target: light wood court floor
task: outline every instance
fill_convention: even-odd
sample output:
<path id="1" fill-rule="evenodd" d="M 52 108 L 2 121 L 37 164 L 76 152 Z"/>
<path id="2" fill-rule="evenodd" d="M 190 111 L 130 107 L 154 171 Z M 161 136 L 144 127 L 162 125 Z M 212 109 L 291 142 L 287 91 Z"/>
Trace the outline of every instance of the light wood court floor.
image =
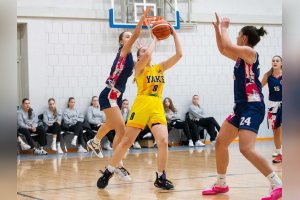
<path id="1" fill-rule="evenodd" d="M 90 153 L 84 154 L 71 153 L 62 155 L 34 156 L 23 155 L 18 157 L 17 174 L 17 199 L 37 199 L 62 200 L 73 199 L 94 200 L 98 199 L 105 200 L 171 200 L 175 199 L 186 200 L 202 199 L 207 200 L 257 200 L 269 193 L 269 183 L 240 153 L 236 143 L 230 147 L 230 162 L 227 181 L 231 187 L 229 193 L 223 195 L 209 196 L 201 196 L 201 190 L 212 184 L 216 180 L 215 165 L 215 149 L 208 144 L 206 148 L 170 147 L 167 177 L 175 184 L 175 190 L 171 191 L 164 191 L 156 189 L 152 184 L 155 179 L 156 163 L 156 149 L 131 150 L 124 162 L 126 167 L 131 173 L 133 180 L 131 183 L 121 183 L 116 176 L 112 178 L 108 187 L 104 190 L 97 189 L 96 182 L 100 176 L 99 169 L 104 169 L 104 166 L 108 164 L 109 155 L 102 159 L 100 159 Z M 257 142 L 257 148 L 268 160 L 278 174 L 282 177 L 282 164 L 272 165 L 273 141 L 267 142 Z"/>

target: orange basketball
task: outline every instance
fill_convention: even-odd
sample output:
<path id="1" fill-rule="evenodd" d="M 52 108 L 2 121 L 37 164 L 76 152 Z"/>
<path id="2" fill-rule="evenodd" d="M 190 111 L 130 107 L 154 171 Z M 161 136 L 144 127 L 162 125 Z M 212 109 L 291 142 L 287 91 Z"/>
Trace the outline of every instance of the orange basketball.
<path id="1" fill-rule="evenodd" d="M 152 28 L 152 30 L 153 34 L 158 38 L 156 39 L 163 40 L 169 37 L 171 34 L 172 29 L 171 28 L 169 23 L 168 25 L 168 22 L 164 20 L 159 20 L 155 22 L 154 21 Z"/>

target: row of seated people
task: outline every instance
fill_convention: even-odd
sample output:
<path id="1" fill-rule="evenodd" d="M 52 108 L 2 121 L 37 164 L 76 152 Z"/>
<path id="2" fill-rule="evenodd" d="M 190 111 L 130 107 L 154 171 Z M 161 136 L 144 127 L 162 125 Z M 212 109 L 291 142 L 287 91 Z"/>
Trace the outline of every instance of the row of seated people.
<path id="1" fill-rule="evenodd" d="M 61 146 L 61 136 L 62 131 L 73 132 L 74 136 L 71 142 L 72 146 L 78 146 L 78 152 L 88 152 L 83 146 L 88 140 L 92 139 L 99 128 L 105 121 L 105 116 L 104 112 L 100 111 L 98 97 L 92 96 L 91 105 L 87 108 L 86 118 L 75 106 L 75 98 L 71 97 L 69 98 L 67 107 L 63 113 L 58 109 L 57 110 L 55 101 L 52 97 L 48 101 L 48 108 L 39 116 L 34 112 L 30 105 L 30 101 L 26 98 L 22 100 L 22 105 L 17 113 L 18 117 L 17 126 L 18 131 L 17 134 L 17 138 L 22 150 L 32 149 L 34 154 L 43 155 L 48 154 L 44 147 L 47 146 L 47 140 L 46 133 L 50 133 L 53 135 L 51 149 L 60 154 L 64 153 Z M 111 143 L 113 142 L 115 131 L 111 130 L 106 134 L 107 140 L 103 145 L 103 149 L 111 150 Z M 125 121 L 129 115 L 128 100 L 124 99 L 123 102 L 121 111 Z M 138 142 L 140 138 L 139 136 L 133 146 L 135 148 L 141 148 Z M 24 135 L 28 144 L 23 141 L 21 135 Z M 34 141 L 35 139 L 38 143 L 39 147 L 35 146 Z M 139 135 L 144 136 L 146 135 L 145 130 Z"/>
<path id="2" fill-rule="evenodd" d="M 215 118 L 207 115 L 202 106 L 200 106 L 200 100 L 198 95 L 194 95 L 192 98 L 192 102 L 187 113 L 186 112 L 185 120 L 182 120 L 176 109 L 173 104 L 172 100 L 168 97 L 163 100 L 163 102 L 169 133 L 173 129 L 182 129 L 188 140 L 188 146 L 191 147 L 195 146 L 200 147 L 198 146 L 202 147 L 206 145 L 200 140 L 206 139 L 204 135 L 204 130 L 207 130 L 207 132 L 210 136 L 210 141 L 214 144 L 217 134 L 220 130 L 220 127 L 218 123 Z M 141 132 L 133 145 L 133 148 L 137 149 L 141 148 L 139 141 L 142 139 L 147 138 L 154 139 L 150 129 L 147 125 Z M 125 123 L 130 112 L 128 99 L 123 99 L 121 111 L 122 112 Z"/>
<path id="3" fill-rule="evenodd" d="M 30 106 L 30 102 L 28 98 L 23 99 L 21 109 L 18 110 L 18 130 L 17 137 L 22 149 L 23 150 L 32 149 L 35 154 L 48 154 L 44 148 L 47 144 L 46 137 L 46 133 L 52 133 L 53 137 L 51 149 L 59 153 L 63 153 L 60 143 L 61 139 L 61 130 L 74 132 L 74 136 L 72 140 L 71 144 L 75 146 L 78 144 L 78 152 L 88 152 L 83 146 L 83 139 L 85 142 L 94 137 L 95 133 L 104 122 L 105 124 L 105 115 L 99 108 L 98 97 L 94 96 L 87 110 L 86 119 L 84 116 L 79 110 L 75 108 L 75 99 L 72 97 L 69 98 L 67 107 L 63 113 L 58 110 L 54 99 L 50 98 L 48 101 L 48 107 L 40 117 L 38 117 Z M 213 117 L 204 117 L 204 110 L 199 104 L 199 95 L 193 95 L 193 103 L 190 107 L 185 121 L 181 120 L 170 98 L 164 98 L 164 105 L 169 131 L 173 128 L 182 129 L 189 141 L 189 146 L 194 146 L 193 140 L 195 142 L 195 146 L 204 146 L 204 144 L 199 140 L 204 138 L 203 129 L 197 129 L 199 125 L 207 129 L 212 142 L 215 140 L 216 134 L 215 128 L 219 131 L 219 125 Z M 152 137 L 149 127 L 145 127 L 133 145 L 133 148 L 141 148 L 141 147 L 138 141 L 143 138 Z M 130 111 L 128 106 L 129 104 L 128 100 L 124 99 L 122 105 L 121 111 L 125 122 Z M 106 134 L 108 141 L 102 146 L 106 149 L 111 149 L 110 143 L 112 143 L 115 134 L 114 129 Z M 33 141 L 32 133 L 36 134 L 36 139 L 40 147 L 36 148 Z M 24 135 L 28 143 L 28 145 L 24 142 L 20 136 L 20 134 Z"/>
<path id="4" fill-rule="evenodd" d="M 182 129 L 188 140 L 188 144 L 190 147 L 197 146 L 205 146 L 205 144 L 200 140 L 204 139 L 204 130 L 205 128 L 210 136 L 211 143 L 214 143 L 218 132 L 220 131 L 220 127 L 218 123 L 214 117 L 210 117 L 205 113 L 204 109 L 200 104 L 200 100 L 198 95 L 194 95 L 192 98 L 192 103 L 189 107 L 187 114 L 186 112 L 185 120 L 182 120 L 175 107 L 172 100 L 168 97 L 163 100 L 163 103 L 167 121 L 168 123 L 168 128 L 169 132 L 172 128 Z"/>
<path id="5" fill-rule="evenodd" d="M 168 128 L 168 133 L 173 129 L 182 129 L 185 135 L 188 140 L 188 146 L 191 147 L 202 147 L 206 145 L 200 140 L 205 139 L 204 130 L 207 130 L 207 132 L 210 136 L 211 143 L 214 143 L 218 132 L 220 131 L 220 127 L 218 123 L 214 117 L 207 116 L 202 106 L 200 106 L 200 100 L 198 95 L 194 95 L 192 98 L 192 103 L 189 107 L 189 111 L 186 113 L 185 120 L 182 120 L 180 115 L 175 107 L 171 98 L 167 97 L 163 100 L 163 104 L 167 122 Z M 137 148 L 141 148 L 138 142 L 141 139 L 146 138 L 150 138 L 154 139 L 148 126 L 146 126 L 139 136 L 132 147 Z M 124 110 L 124 105 L 122 105 L 122 112 L 124 116 L 125 122 L 127 118 L 129 113 L 129 109 Z M 128 100 L 127 102 L 126 108 L 128 108 Z"/>
<path id="6" fill-rule="evenodd" d="M 78 152 L 88 152 L 83 146 L 85 139 L 85 142 L 94 137 L 95 133 L 93 130 L 97 131 L 100 126 L 105 122 L 105 116 L 99 109 L 98 101 L 93 98 L 90 107 L 88 108 L 86 118 L 84 116 L 75 106 L 75 98 L 70 97 L 68 101 L 68 105 L 63 114 L 58 108 L 57 110 L 55 101 L 52 97 L 48 101 L 48 108 L 44 111 L 42 115 L 37 116 L 37 115 L 30 106 L 30 101 L 26 98 L 22 100 L 22 105 L 18 112 L 18 140 L 20 143 L 22 150 L 28 149 L 32 149 L 35 154 L 43 155 L 48 154 L 44 148 L 47 144 L 46 137 L 46 133 L 51 133 L 53 136 L 51 147 L 52 150 L 57 151 L 57 153 L 63 153 L 61 146 L 61 134 L 62 130 L 75 133 L 71 143 L 72 145 L 77 146 L 78 144 Z M 39 149 L 35 146 L 32 134 L 36 134 L 36 139 L 39 144 Z M 109 132 L 107 135 L 109 141 L 113 141 L 113 132 Z M 28 145 L 22 141 L 20 134 L 24 135 L 27 141 Z M 108 143 L 106 145 L 107 150 L 111 148 Z"/>

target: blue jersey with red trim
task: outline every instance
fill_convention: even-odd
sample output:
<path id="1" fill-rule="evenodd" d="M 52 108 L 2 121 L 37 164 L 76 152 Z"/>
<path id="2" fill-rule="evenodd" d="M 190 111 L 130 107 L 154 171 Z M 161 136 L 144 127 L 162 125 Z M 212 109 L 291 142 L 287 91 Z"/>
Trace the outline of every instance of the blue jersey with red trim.
<path id="1" fill-rule="evenodd" d="M 272 101 L 282 101 L 282 76 L 276 77 L 275 77 L 272 75 L 271 74 L 268 78 L 269 95 L 269 100 Z"/>
<path id="2" fill-rule="evenodd" d="M 259 66 L 259 57 L 258 53 L 256 54 L 257 58 L 255 62 L 256 63 L 250 64 L 246 63 L 243 59 L 239 58 L 238 58 L 234 67 L 234 99 L 235 103 L 256 102 L 263 102 L 263 98 L 261 82 L 259 80 L 260 71 Z"/>
<path id="3" fill-rule="evenodd" d="M 130 76 L 132 75 L 133 71 L 134 64 L 133 57 L 131 52 L 126 55 L 125 57 L 121 57 L 120 55 L 122 47 L 120 47 L 117 54 L 111 69 L 110 76 L 107 78 L 106 83 L 107 84 L 117 89 L 121 92 L 124 93 L 126 86 L 127 81 Z"/>

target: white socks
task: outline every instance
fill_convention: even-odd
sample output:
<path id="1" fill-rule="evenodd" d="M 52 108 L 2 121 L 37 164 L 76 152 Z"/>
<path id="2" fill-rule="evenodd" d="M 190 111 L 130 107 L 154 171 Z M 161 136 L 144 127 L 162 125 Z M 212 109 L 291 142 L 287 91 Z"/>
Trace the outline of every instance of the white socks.
<path id="1" fill-rule="evenodd" d="M 18 137 L 18 141 L 21 143 L 24 143 L 22 139 L 20 138 L 22 137 Z"/>
<path id="2" fill-rule="evenodd" d="M 117 168 L 118 168 L 125 166 L 123 165 L 123 161 L 121 160 L 118 165 Z"/>
<path id="3" fill-rule="evenodd" d="M 113 173 L 115 169 L 115 167 L 113 167 L 110 165 L 108 165 L 107 168 L 111 173 Z"/>
<path id="4" fill-rule="evenodd" d="M 97 144 L 98 144 L 102 141 L 100 140 L 96 137 L 94 137 L 93 142 Z"/>
<path id="5" fill-rule="evenodd" d="M 56 143 L 56 137 L 54 138 L 53 139 L 52 143 Z"/>
<path id="6" fill-rule="evenodd" d="M 275 151 L 277 154 L 281 154 L 282 156 L 282 148 L 278 149 L 275 150 Z"/>
<path id="7" fill-rule="evenodd" d="M 282 186 L 282 182 L 278 176 L 275 172 L 273 172 L 267 176 L 267 178 L 271 184 L 272 185 L 274 185 L 276 187 L 280 187 Z"/>
<path id="8" fill-rule="evenodd" d="M 226 186 L 226 174 L 218 174 L 217 179 L 217 183 L 216 181 L 217 186 L 223 187 Z"/>

